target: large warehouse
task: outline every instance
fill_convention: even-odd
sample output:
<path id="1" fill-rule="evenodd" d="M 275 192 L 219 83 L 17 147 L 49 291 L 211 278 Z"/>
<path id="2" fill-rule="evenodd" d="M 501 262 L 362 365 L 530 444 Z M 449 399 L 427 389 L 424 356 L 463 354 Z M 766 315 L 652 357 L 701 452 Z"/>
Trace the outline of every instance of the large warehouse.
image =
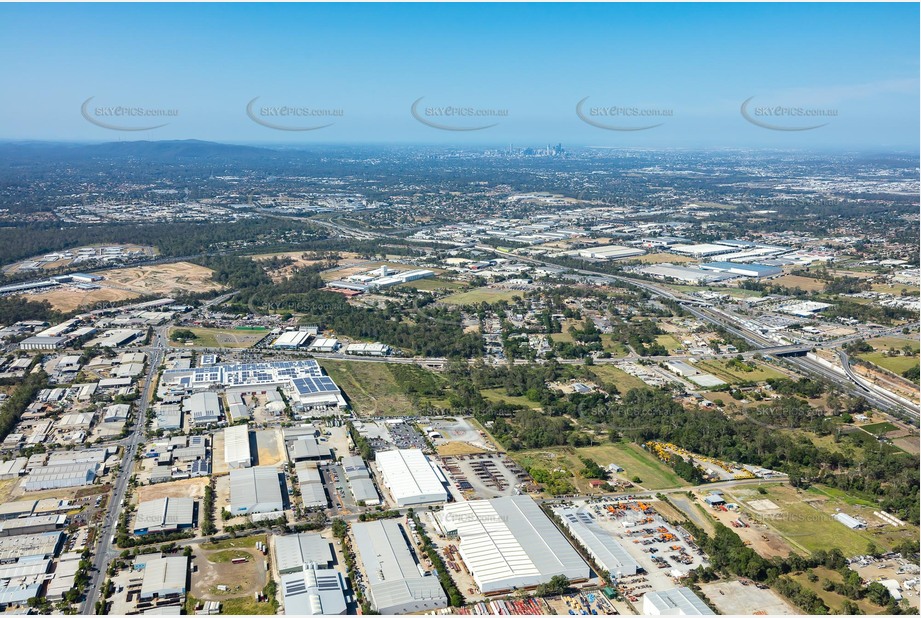
<path id="1" fill-rule="evenodd" d="M 188 558 L 184 556 L 169 556 L 146 561 L 140 593 L 140 600 L 160 599 L 184 596 L 187 590 L 188 570 Z"/>
<path id="2" fill-rule="evenodd" d="M 367 588 L 373 609 L 382 614 L 402 614 L 426 612 L 446 607 L 448 603 L 446 595 L 439 582 L 438 578 L 431 574 L 422 574 L 420 565 L 413 554 L 408 541 L 408 532 L 398 520 L 386 519 L 353 524 L 352 529 L 356 550 L 364 570 Z"/>
<path id="3" fill-rule="evenodd" d="M 139 504 L 133 530 L 135 535 L 142 535 L 181 530 L 193 527 L 194 523 L 194 500 L 190 498 L 164 498 L 146 501 Z"/>
<path id="4" fill-rule="evenodd" d="M 251 466 L 252 462 L 250 443 L 249 430 L 246 424 L 230 426 L 224 430 L 224 439 L 225 461 L 230 469 L 247 468 Z"/>
<path id="5" fill-rule="evenodd" d="M 183 408 L 190 413 L 190 423 L 194 426 L 205 426 L 219 422 L 221 418 L 221 409 L 220 400 L 216 392 L 198 392 L 183 400 Z"/>
<path id="6" fill-rule="evenodd" d="M 772 276 L 781 274 L 784 271 L 779 267 L 761 264 L 746 264 L 724 261 L 713 262 L 700 264 L 699 268 L 703 270 L 710 270 L 718 272 L 725 272 L 742 276 L 758 278 Z"/>
<path id="7" fill-rule="evenodd" d="M 325 375 L 315 359 L 293 361 L 266 362 L 242 364 L 218 364 L 196 368 L 167 370 L 162 373 L 161 384 L 165 390 L 183 391 L 209 389 L 214 386 L 234 387 L 241 392 L 263 394 L 272 389 L 281 387 L 287 390 L 293 403 L 306 407 L 346 407 L 347 403 L 332 379 Z"/>
<path id="8" fill-rule="evenodd" d="M 381 452 L 376 455 L 376 462 L 381 474 L 384 486 L 388 489 L 396 504 L 401 507 L 447 501 L 448 494 L 445 488 L 446 480 L 439 470 L 434 467 L 422 451 L 418 449 L 404 449 Z"/>
<path id="9" fill-rule="evenodd" d="M 322 568 L 330 567 L 333 563 L 334 558 L 330 542 L 319 534 L 302 533 L 289 535 L 274 536 L 275 563 L 279 574 L 293 573 L 302 570 L 305 564 L 315 564 Z"/>
<path id="10" fill-rule="evenodd" d="M 591 569 L 530 496 L 519 495 L 492 499 L 452 503 L 445 506 L 441 516 L 441 525 L 446 534 L 459 536 L 459 553 L 483 594 L 498 594 L 524 588 L 531 588 L 549 581 L 553 576 L 562 575 L 571 581 L 586 581 L 591 575 Z"/>
<path id="11" fill-rule="evenodd" d="M 249 468 L 230 469 L 230 490 L 231 506 L 230 511 L 233 515 L 275 512 L 284 510 L 284 502 L 279 471 L 276 467 L 258 466 Z"/>
<path id="12" fill-rule="evenodd" d="M 553 511 L 560 519 L 569 532 L 573 539 L 583 547 L 599 567 L 607 571 L 611 577 L 617 579 L 634 575 L 642 568 L 637 562 L 620 544 L 613 536 L 602 528 L 595 519 L 590 510 L 574 508 L 558 508 Z"/>
<path id="13" fill-rule="evenodd" d="M 644 595 L 642 607 L 644 615 L 682 615 L 686 616 L 699 615 L 716 615 L 713 611 L 687 587 L 682 587 L 659 591 L 651 591 Z"/>
<path id="14" fill-rule="evenodd" d="M 333 569 L 321 568 L 311 565 L 304 565 L 297 571 L 282 575 L 280 581 L 285 616 L 294 616 L 347 615 L 346 586 L 344 578 L 340 572 Z"/>

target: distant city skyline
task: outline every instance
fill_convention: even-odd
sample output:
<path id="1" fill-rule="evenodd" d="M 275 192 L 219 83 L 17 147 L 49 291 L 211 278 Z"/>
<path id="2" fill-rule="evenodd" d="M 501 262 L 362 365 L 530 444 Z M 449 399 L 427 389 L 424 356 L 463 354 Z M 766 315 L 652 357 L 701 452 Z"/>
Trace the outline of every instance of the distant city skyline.
<path id="1" fill-rule="evenodd" d="M 307 4 L 180 4 L 0 4 L 0 76 L 7 95 L 0 102 L 3 140 L 112 141 L 194 139 L 245 144 L 380 144 L 489 145 L 650 148 L 762 148 L 822 150 L 919 150 L 919 6 L 907 4 Z"/>

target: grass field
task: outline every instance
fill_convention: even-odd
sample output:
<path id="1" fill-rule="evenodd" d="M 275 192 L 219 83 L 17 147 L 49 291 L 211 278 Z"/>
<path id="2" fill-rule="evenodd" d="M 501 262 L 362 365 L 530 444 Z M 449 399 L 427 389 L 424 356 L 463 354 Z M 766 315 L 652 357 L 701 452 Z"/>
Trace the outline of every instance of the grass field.
<path id="1" fill-rule="evenodd" d="M 241 549 L 228 549 L 226 550 L 221 550 L 207 556 L 208 561 L 216 563 L 224 563 L 231 562 L 235 559 L 240 558 L 244 558 L 248 560 L 252 560 L 252 555 L 248 552 Z"/>
<path id="2" fill-rule="evenodd" d="M 610 353 L 612 357 L 625 357 L 628 353 L 627 348 L 621 343 L 613 339 L 613 335 L 602 335 L 602 344 L 603 350 Z"/>
<path id="3" fill-rule="evenodd" d="M 673 353 L 677 350 L 682 348 L 681 343 L 675 339 L 672 335 L 665 334 L 663 335 L 658 335 L 655 341 L 667 349 L 669 353 Z"/>
<path id="4" fill-rule="evenodd" d="M 446 297 L 441 301 L 448 304 L 457 305 L 462 305 L 477 304 L 482 302 L 493 303 L 503 300 L 510 301 L 515 297 L 524 297 L 525 292 L 520 290 L 514 290 L 484 287 L 472 290 L 458 293 Z"/>
<path id="5" fill-rule="evenodd" d="M 766 365 L 749 361 L 747 364 L 756 366 L 754 370 L 750 372 L 743 371 L 733 368 L 727 367 L 727 361 L 717 360 L 708 360 L 706 361 L 701 361 L 696 365 L 700 368 L 709 372 L 726 381 L 731 382 L 752 381 L 757 382 L 764 381 L 771 378 L 782 378 L 787 377 L 785 374 Z"/>
<path id="6" fill-rule="evenodd" d="M 590 369 L 601 381 L 608 384 L 613 383 L 618 389 L 623 394 L 634 388 L 648 388 L 648 386 L 641 380 L 612 365 L 604 364 L 591 365 Z"/>
<path id="7" fill-rule="evenodd" d="M 847 557 L 864 553 L 870 541 L 882 549 L 889 549 L 905 539 L 917 539 L 918 528 L 914 526 L 895 528 L 887 526 L 862 530 L 853 530 L 830 517 L 839 510 L 853 516 L 858 516 L 875 523 L 876 519 L 872 514 L 878 507 L 871 502 L 828 487 L 816 486 L 811 490 L 800 492 L 787 485 L 761 485 L 767 492 L 764 496 L 744 489 L 730 490 L 730 494 L 740 493 L 743 504 L 754 499 L 769 499 L 780 508 L 779 512 L 762 514 L 745 507 L 754 520 L 763 521 L 776 530 L 788 542 L 809 552 L 825 549 L 839 548 Z"/>
<path id="8" fill-rule="evenodd" d="M 882 350 L 895 349 L 900 351 L 906 344 L 910 345 L 915 352 L 917 353 L 921 347 L 917 337 L 913 338 L 907 337 L 878 337 L 880 338 L 871 339 L 866 342 L 871 345 L 877 350 Z"/>
<path id="9" fill-rule="evenodd" d="M 665 464 L 639 446 L 633 443 L 614 443 L 576 449 L 579 456 L 589 457 L 604 467 L 614 462 L 625 470 L 619 475 L 628 480 L 637 475 L 641 480 L 640 485 L 648 489 L 666 489 L 670 488 L 688 486 L 688 483 L 679 477 Z"/>
<path id="10" fill-rule="evenodd" d="M 799 573 L 789 576 L 794 580 L 820 597 L 833 612 L 840 613 L 846 597 L 832 591 L 824 591 L 822 582 L 827 579 L 833 582 L 840 583 L 842 579 L 840 574 L 824 567 L 817 567 L 811 570 L 819 579 L 813 583 L 809 581 L 808 572 Z M 885 614 L 885 608 L 876 605 L 866 599 L 854 601 L 864 615 Z"/>
<path id="11" fill-rule="evenodd" d="M 426 279 L 421 279 L 401 284 L 395 287 L 395 289 L 407 288 L 411 288 L 428 291 L 445 290 L 452 291 L 462 289 L 466 284 L 456 281 L 444 280 L 436 278 L 428 278 Z"/>
<path id="12" fill-rule="evenodd" d="M 636 476 L 640 477 L 642 487 L 654 490 L 686 486 L 688 484 L 675 475 L 672 470 L 636 445 L 629 443 L 617 443 L 584 448 L 558 447 L 520 451 L 508 455 L 525 468 L 535 466 L 551 470 L 563 468 L 573 475 L 569 480 L 579 491 L 590 491 L 589 479 L 582 478 L 580 470 L 585 466 L 579 457 L 589 457 L 603 467 L 615 462 L 625 470 L 619 476 L 628 480 Z"/>
<path id="13" fill-rule="evenodd" d="M 318 359 L 319 364 L 323 367 L 347 396 L 352 407 L 357 413 L 367 415 L 383 415 L 387 416 L 412 415 L 413 405 L 409 398 L 403 393 L 386 363 L 341 361 L 337 360 Z"/>
<path id="14" fill-rule="evenodd" d="M 899 428 L 891 423 L 887 422 L 879 422 L 881 423 L 876 423 L 860 426 L 861 429 L 877 436 L 881 436 L 893 431 L 897 431 Z"/>
<path id="15" fill-rule="evenodd" d="M 267 543 L 266 535 L 256 535 L 240 538 L 225 539 L 214 543 L 205 543 L 200 546 L 202 550 L 218 550 L 238 548 L 254 548 L 257 542 Z"/>
<path id="16" fill-rule="evenodd" d="M 275 615 L 276 609 L 272 603 L 266 602 L 256 602 L 254 596 L 246 596 L 219 601 L 222 603 L 221 614 L 226 615 Z"/>
<path id="17" fill-rule="evenodd" d="M 900 375 L 907 370 L 912 367 L 918 366 L 919 360 L 917 356 L 890 356 L 886 353 L 878 351 L 868 353 L 860 354 L 859 358 L 871 363 L 896 374 Z"/>
<path id="18" fill-rule="evenodd" d="M 496 389 L 484 389 L 480 391 L 484 398 L 491 401 L 504 402 L 510 404 L 522 406 L 534 409 L 540 408 L 540 403 L 532 401 L 522 396 L 511 396 L 507 394 L 503 388 Z"/>
<path id="19" fill-rule="evenodd" d="M 872 291 L 897 295 L 900 295 L 904 291 L 909 294 L 917 295 L 921 289 L 917 286 L 902 284 L 875 283 L 871 285 Z"/>
<path id="20" fill-rule="evenodd" d="M 792 275 L 786 274 L 771 280 L 772 283 L 791 289 L 798 288 L 808 292 L 815 291 L 823 291 L 825 287 L 825 282 L 815 278 L 796 275 Z"/>
<path id="21" fill-rule="evenodd" d="M 246 348 L 250 347 L 262 339 L 267 334 L 267 330 L 257 330 L 215 329 L 191 327 L 170 328 L 170 334 L 175 330 L 188 330 L 194 333 L 196 338 L 193 342 L 195 346 L 215 348 Z M 170 340 L 170 345 L 174 347 L 184 347 L 184 343 Z"/>

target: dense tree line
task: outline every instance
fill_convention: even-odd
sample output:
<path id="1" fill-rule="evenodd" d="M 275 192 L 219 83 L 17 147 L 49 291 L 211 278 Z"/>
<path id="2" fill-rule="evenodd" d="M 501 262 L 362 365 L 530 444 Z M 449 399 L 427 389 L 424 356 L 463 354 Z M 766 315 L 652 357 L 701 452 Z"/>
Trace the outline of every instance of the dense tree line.
<path id="1" fill-rule="evenodd" d="M 15 428 L 24 412 L 39 391 L 48 387 L 48 375 L 40 370 L 28 375 L 13 391 L 0 407 L 0 441 L 6 438 Z"/>
<path id="2" fill-rule="evenodd" d="M 35 320 L 52 322 L 60 319 L 60 314 L 53 309 L 51 304 L 47 300 L 39 301 L 33 301 L 24 296 L 0 296 L 0 324 L 9 325 L 20 321 Z"/>

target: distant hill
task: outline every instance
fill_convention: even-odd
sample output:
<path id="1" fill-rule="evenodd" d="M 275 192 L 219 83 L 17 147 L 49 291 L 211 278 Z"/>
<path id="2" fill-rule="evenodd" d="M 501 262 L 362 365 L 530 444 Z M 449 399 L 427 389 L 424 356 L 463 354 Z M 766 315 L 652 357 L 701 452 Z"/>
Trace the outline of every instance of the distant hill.
<path id="1" fill-rule="evenodd" d="M 132 159 L 152 162 L 203 161 L 263 161 L 282 158 L 289 159 L 291 154 L 267 148 L 227 144 L 197 140 L 166 140 L 162 141 L 132 141 L 85 144 L 42 142 L 0 142 L 0 159 L 12 160 L 21 163 L 25 161 L 68 161 L 110 159 Z"/>

